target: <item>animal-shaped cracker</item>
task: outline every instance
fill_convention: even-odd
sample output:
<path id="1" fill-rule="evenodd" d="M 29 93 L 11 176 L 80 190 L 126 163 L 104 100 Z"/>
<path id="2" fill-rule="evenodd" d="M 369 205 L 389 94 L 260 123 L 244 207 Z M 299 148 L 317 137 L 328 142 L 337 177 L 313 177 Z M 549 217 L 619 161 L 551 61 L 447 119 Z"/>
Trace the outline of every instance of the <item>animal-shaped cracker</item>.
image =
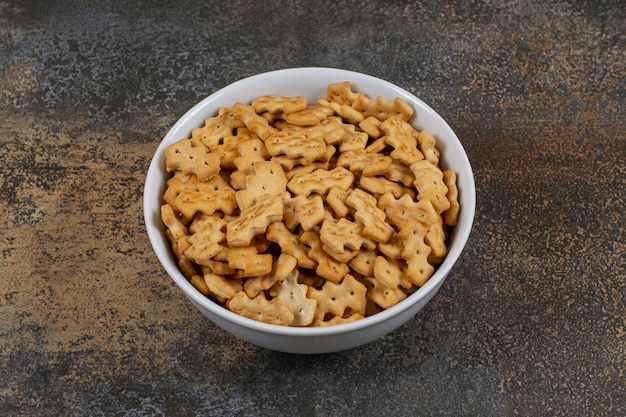
<path id="1" fill-rule="evenodd" d="M 349 105 L 351 106 L 358 97 L 365 95 L 362 93 L 356 93 L 351 90 L 351 86 L 350 82 L 346 81 L 344 82 L 329 84 L 327 87 L 327 92 L 326 99 L 331 102 L 335 102 L 341 104 Z"/>
<path id="2" fill-rule="evenodd" d="M 246 247 L 237 247 L 225 249 L 219 259 L 227 260 L 230 267 L 236 270 L 235 277 L 238 278 L 253 277 L 265 275 L 272 271 L 273 258 L 271 254 L 259 254 L 254 246 L 248 246 Z"/>
<path id="3" fill-rule="evenodd" d="M 204 275 L 204 280 L 210 292 L 210 294 L 223 303 L 235 297 L 236 294 L 242 291 L 242 284 L 241 280 L 230 279 L 216 274 L 210 273 Z"/>
<path id="4" fill-rule="evenodd" d="M 251 300 L 244 291 L 240 291 L 227 303 L 227 307 L 232 311 L 238 314 L 248 318 L 267 323 L 286 326 L 290 325 L 294 319 L 294 315 L 284 303 L 279 298 L 267 299 L 264 294 L 260 294 Z"/>
<path id="5" fill-rule="evenodd" d="M 282 131 L 269 136 L 265 141 L 265 145 L 270 156 L 284 155 L 289 158 L 302 158 L 306 164 L 321 158 L 326 154 L 326 143 L 323 137 L 319 136 L 309 136 L 305 133 L 301 132 L 296 132 L 290 133 Z"/>
<path id="6" fill-rule="evenodd" d="M 284 116 L 286 122 L 298 126 L 317 126 L 321 124 L 321 122 L 327 120 L 330 115 L 331 117 L 334 113 L 332 109 L 328 107 L 319 105 L 314 105 L 312 106 L 308 106 L 306 109 L 291 113 Z"/>
<path id="7" fill-rule="evenodd" d="M 268 290 L 277 282 L 283 280 L 293 272 L 294 272 L 297 265 L 297 260 L 292 256 L 285 253 L 281 253 L 272 266 L 272 270 L 270 273 L 263 276 L 252 277 L 245 280 L 243 284 L 243 289 L 250 298 L 254 298 L 262 292 Z"/>
<path id="8" fill-rule="evenodd" d="M 329 313 L 335 316 L 342 317 L 349 316 L 353 314 L 365 315 L 367 287 L 355 279 L 352 275 L 348 274 L 338 283 L 327 281 L 321 289 L 309 288 L 307 297 L 317 301 L 317 308 L 315 314 L 315 318 L 322 320 Z"/>
<path id="9" fill-rule="evenodd" d="M 312 269 L 317 267 L 317 262 L 308 256 L 309 249 L 304 244 L 300 242 L 298 236 L 291 233 L 287 227 L 283 222 L 274 222 L 267 227 L 267 239 L 279 245 L 281 252 L 296 258 L 298 266 L 303 268 Z"/>
<path id="10" fill-rule="evenodd" d="M 417 200 L 429 199 L 437 212 L 442 213 L 450 208 L 450 202 L 447 197 L 448 192 L 448 188 L 443 180 L 443 172 L 437 167 L 425 160 L 413 163 L 410 167 L 415 177 L 414 184 L 418 192 Z"/>
<path id="11" fill-rule="evenodd" d="M 335 144 L 341 140 L 345 131 L 341 118 L 334 116 L 330 116 L 325 119 L 320 121 L 319 125 L 309 126 L 301 126 L 284 122 L 278 121 L 273 125 L 278 128 L 283 132 L 289 135 L 298 134 L 304 135 L 307 137 L 322 137 L 327 144 Z"/>
<path id="12" fill-rule="evenodd" d="M 320 240 L 329 248 L 336 253 L 343 253 L 346 249 L 346 248 L 358 251 L 361 247 L 363 239 L 363 227 L 358 223 L 350 221 L 344 218 L 342 218 L 337 221 L 328 219 L 324 220 L 320 229 Z"/>
<path id="13" fill-rule="evenodd" d="M 409 166 L 413 163 L 424 159 L 424 156 L 417 147 L 417 139 L 413 136 L 414 128 L 407 122 L 395 116 L 384 121 L 381 125 L 381 129 L 385 134 L 384 138 L 386 143 L 394 148 L 390 155 L 394 158 Z"/>
<path id="14" fill-rule="evenodd" d="M 354 216 L 357 221 L 363 225 L 363 235 L 381 243 L 387 242 L 395 230 L 385 221 L 385 213 L 377 207 L 377 201 L 375 197 L 357 188 L 350 195 L 346 200 L 346 204 L 350 207 L 354 208 L 355 212 Z"/>
<path id="15" fill-rule="evenodd" d="M 392 158 L 386 155 L 378 153 L 372 153 L 368 152 L 363 149 L 357 149 L 344 152 L 340 155 L 337 161 L 337 165 L 348 169 L 354 173 L 362 172 L 363 175 L 368 176 L 380 175 L 384 173 L 392 163 Z"/>
<path id="16" fill-rule="evenodd" d="M 254 99 L 251 104 L 257 114 L 267 112 L 274 114 L 282 113 L 286 115 L 303 110 L 307 108 L 307 101 L 305 96 L 288 96 L 264 95 Z"/>
<path id="17" fill-rule="evenodd" d="M 406 298 L 407 294 L 398 286 L 390 288 L 385 285 L 377 279 L 370 277 L 366 279 L 374 286 L 368 290 L 366 297 L 384 309 L 390 308 Z"/>
<path id="18" fill-rule="evenodd" d="M 458 200 L 458 190 L 456 184 L 456 173 L 451 170 L 443 171 L 443 180 L 448 188 L 447 198 L 450 203 L 450 208 L 443 213 L 443 220 L 445 225 L 452 226 L 457 226 L 458 218 L 460 207 Z"/>
<path id="19" fill-rule="evenodd" d="M 171 205 L 167 204 L 162 205 L 160 210 L 162 219 L 165 225 L 171 233 L 173 238 L 177 240 L 181 237 L 189 234 L 188 228 L 184 225 L 174 211 Z"/>
<path id="20" fill-rule="evenodd" d="M 284 208 L 283 219 L 288 228 L 292 231 L 299 225 L 306 231 L 312 229 L 324 220 L 324 202 L 320 195 L 315 194 L 306 198 L 304 195 L 298 195 L 292 198 L 286 198 L 284 202 Z"/>
<path id="21" fill-rule="evenodd" d="M 319 99 L 318 104 L 322 106 L 326 106 L 333 110 L 333 112 L 344 120 L 350 123 L 358 124 L 364 118 L 362 114 L 347 104 L 342 104 L 335 102 Z"/>
<path id="22" fill-rule="evenodd" d="M 302 232 L 300 236 L 300 241 L 311 248 L 308 253 L 309 257 L 318 263 L 316 270 L 316 274 L 328 280 L 336 283 L 340 282 L 345 275 L 349 272 L 349 268 L 345 262 L 340 262 L 331 257 L 327 252 L 323 250 L 319 234 L 312 231 Z"/>
<path id="23" fill-rule="evenodd" d="M 419 287 L 425 284 L 434 271 L 434 267 L 428 262 L 428 257 L 431 253 L 431 249 L 425 242 L 425 238 L 426 230 L 423 225 L 417 222 L 412 223 L 408 221 L 399 232 L 400 237 L 404 242 L 404 247 L 402 255 L 407 263 L 407 268 L 405 272 L 405 277 L 411 282 Z"/>
<path id="24" fill-rule="evenodd" d="M 245 210 L 255 204 L 260 197 L 266 195 L 280 195 L 286 191 L 287 181 L 283 170 L 279 163 L 272 161 L 256 161 L 253 168 L 254 174 L 246 176 L 246 188 L 236 192 L 236 198 L 238 205 L 241 210 Z"/>
<path id="25" fill-rule="evenodd" d="M 365 190 L 376 196 L 385 194 L 386 193 L 391 193 L 394 197 L 399 198 L 404 194 L 408 194 L 412 198 L 416 197 L 413 189 L 403 186 L 396 182 L 388 180 L 386 178 L 371 176 L 362 176 L 359 181 L 359 185 Z"/>
<path id="26" fill-rule="evenodd" d="M 196 225 L 194 233 L 186 239 L 190 245 L 184 252 L 185 256 L 200 265 L 210 265 L 210 261 L 218 254 L 224 250 L 222 244 L 225 238 L 224 230 L 227 222 L 219 218 L 211 216 L 207 216 L 205 223 L 200 227 Z"/>
<path id="27" fill-rule="evenodd" d="M 302 195 L 307 196 L 312 193 L 316 193 L 320 195 L 325 196 L 333 185 L 337 186 L 346 191 L 353 183 L 354 179 L 354 174 L 342 167 L 337 167 L 329 171 L 320 169 L 308 174 L 295 175 L 288 183 L 287 188 L 296 195 Z"/>
<path id="28" fill-rule="evenodd" d="M 218 109 L 218 113 L 216 116 L 205 119 L 203 127 L 199 128 L 193 129 L 191 133 L 191 138 L 200 140 L 207 148 L 218 145 L 225 137 L 232 135 L 234 130 L 240 127 L 244 127 L 242 121 L 235 118 L 233 108 L 229 107 L 222 107 Z"/>
<path id="29" fill-rule="evenodd" d="M 200 141 L 192 139 L 182 139 L 167 147 L 165 154 L 166 160 L 166 169 L 168 172 L 179 171 L 186 175 L 195 175 L 200 181 L 204 181 L 220 171 L 220 154 L 210 152 Z"/>
<path id="30" fill-rule="evenodd" d="M 238 156 L 233 159 L 233 163 L 236 167 L 236 171 L 232 172 L 230 177 L 232 188 L 239 189 L 244 189 L 246 186 L 246 176 L 255 174 L 254 165 L 257 161 L 264 161 L 270 158 L 263 142 L 256 137 L 249 140 L 241 142 L 237 144 L 237 150 Z"/>
<path id="31" fill-rule="evenodd" d="M 257 135 L 260 139 L 264 140 L 272 134 L 277 132 L 277 129 L 269 125 L 268 120 L 257 114 L 252 106 L 250 105 L 239 103 L 232 106 L 234 118 L 241 121 L 250 131 Z"/>
<path id="32" fill-rule="evenodd" d="M 258 199 L 254 205 L 242 211 L 237 219 L 227 224 L 227 241 L 230 246 L 235 247 L 250 246 L 252 240 L 257 234 L 265 233 L 268 225 L 276 221 L 281 221 L 283 213 L 283 201 L 280 196 L 272 195 L 264 195 Z"/>
<path id="33" fill-rule="evenodd" d="M 396 200 L 391 193 L 386 193 L 379 198 L 377 206 L 385 212 L 387 220 L 392 224 L 400 228 L 409 222 L 418 222 L 424 225 L 427 230 L 431 225 L 441 221 L 440 217 L 434 208 L 430 200 L 426 199 L 415 201 L 408 195 L 404 195 Z"/>
<path id="34" fill-rule="evenodd" d="M 380 96 L 373 100 L 364 95 L 360 95 L 352 104 L 352 107 L 363 114 L 365 118 L 372 116 L 377 118 L 378 120 L 383 121 L 393 116 L 401 118 L 408 121 L 414 112 L 413 108 L 404 100 L 398 97 L 391 102 Z"/>
<path id="35" fill-rule="evenodd" d="M 287 306 L 294 316 L 291 326 L 306 326 L 312 323 L 314 319 L 317 305 L 317 300 L 307 298 L 308 286 L 298 283 L 298 271 L 295 270 L 276 285 L 270 293 L 280 299 Z"/>
<path id="36" fill-rule="evenodd" d="M 237 207 L 235 196 L 235 191 L 218 175 L 214 175 L 209 180 L 201 182 L 191 182 L 184 184 L 169 185 L 176 188 L 180 185 L 180 191 L 173 201 L 173 206 L 179 210 L 185 216 L 190 218 L 199 212 L 210 215 L 218 211 L 228 214 L 232 213 Z"/>
<path id="37" fill-rule="evenodd" d="M 372 138 L 377 139 L 382 136 L 382 132 L 380 128 L 381 121 L 376 118 L 376 117 L 370 116 L 361 121 L 359 124 L 359 127 Z M 379 151 L 383 149 L 377 150 Z"/>
<path id="38" fill-rule="evenodd" d="M 347 216 L 349 212 L 349 207 L 345 203 L 346 200 L 350 193 L 351 193 L 352 189 L 345 190 L 340 187 L 335 185 L 330 187 L 326 197 L 326 202 L 328 206 L 332 209 L 338 218 L 341 218 Z"/>
<path id="39" fill-rule="evenodd" d="M 436 141 L 434 137 L 426 130 L 421 130 L 417 135 L 417 139 L 421 150 L 426 160 L 432 164 L 436 166 L 439 164 L 439 152 L 436 146 Z M 412 133 L 416 136 L 416 131 Z"/>

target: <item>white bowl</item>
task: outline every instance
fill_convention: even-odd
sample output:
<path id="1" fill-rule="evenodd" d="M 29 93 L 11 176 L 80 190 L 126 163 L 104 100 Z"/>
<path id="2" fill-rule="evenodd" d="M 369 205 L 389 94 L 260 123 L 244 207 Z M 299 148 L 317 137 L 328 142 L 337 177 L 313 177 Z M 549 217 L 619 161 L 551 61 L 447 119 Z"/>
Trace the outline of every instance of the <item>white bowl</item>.
<path id="1" fill-rule="evenodd" d="M 217 91 L 196 105 L 177 121 L 160 144 L 149 167 L 144 188 L 144 214 L 148 235 L 156 255 L 168 274 L 197 308 L 218 326 L 242 339 L 262 347 L 285 352 L 303 354 L 329 353 L 349 349 L 372 341 L 394 330 L 412 318 L 437 292 L 460 255 L 470 235 L 475 211 L 475 185 L 471 166 L 461 143 L 451 128 L 433 109 L 407 91 L 381 79 L 347 70 L 324 68 L 296 68 L 273 71 L 245 78 Z M 280 326 L 260 322 L 237 315 L 204 296 L 191 285 L 179 269 L 164 233 L 165 229 L 160 217 L 160 211 L 165 181 L 168 177 L 165 168 L 165 149 L 171 144 L 183 138 L 189 137 L 192 129 L 202 126 L 205 119 L 216 114 L 219 107 L 228 107 L 237 102 L 249 103 L 253 98 L 266 94 L 287 95 L 305 95 L 311 104 L 326 96 L 326 85 L 349 80 L 353 91 L 364 92 L 372 99 L 381 96 L 389 100 L 400 97 L 413 106 L 415 114 L 410 121 L 418 130 L 428 130 L 437 140 L 437 145 L 441 152 L 441 166 L 456 171 L 461 209 L 458 221 L 449 238 L 447 256 L 426 284 L 397 305 L 372 316 L 350 323 L 318 328 L 304 328 Z"/>

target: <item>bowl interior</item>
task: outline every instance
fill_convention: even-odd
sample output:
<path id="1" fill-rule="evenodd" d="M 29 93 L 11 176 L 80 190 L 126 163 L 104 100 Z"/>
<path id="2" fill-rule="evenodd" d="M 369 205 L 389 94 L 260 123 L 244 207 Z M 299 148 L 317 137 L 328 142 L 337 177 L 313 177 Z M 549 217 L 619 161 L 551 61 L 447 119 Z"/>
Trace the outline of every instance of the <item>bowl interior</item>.
<path id="1" fill-rule="evenodd" d="M 297 68 L 274 71 L 253 76 L 234 83 L 218 91 L 201 101 L 180 118 L 170 130 L 157 149 L 148 171 L 144 191 L 144 215 L 148 234 L 156 255 L 168 274 L 195 304 L 210 313 L 241 326 L 270 333 L 295 336 L 300 335 L 331 334 L 338 332 L 352 331 L 379 323 L 417 303 L 431 292 L 437 290 L 460 255 L 469 237 L 475 211 L 475 187 L 471 166 L 461 143 L 451 128 L 435 111 L 422 101 L 405 90 L 386 81 L 367 75 L 345 70 L 326 68 Z M 311 104 L 326 96 L 327 84 L 350 81 L 353 91 L 363 92 L 371 98 L 381 96 L 389 100 L 400 97 L 413 106 L 415 113 L 410 122 L 417 129 L 429 131 L 437 140 L 437 145 L 441 152 L 441 164 L 444 169 L 453 169 L 456 173 L 461 207 L 458 224 L 452 231 L 449 239 L 447 256 L 427 283 L 400 303 L 375 315 L 351 323 L 320 328 L 301 328 L 280 326 L 263 323 L 237 315 L 215 303 L 196 290 L 180 272 L 164 233 L 165 229 L 160 217 L 160 208 L 165 187 L 164 183 L 168 176 L 165 169 L 165 150 L 171 144 L 190 135 L 192 129 L 203 126 L 205 118 L 215 116 L 219 107 L 228 107 L 237 102 L 248 103 L 256 97 L 267 94 L 284 95 L 304 95 Z"/>

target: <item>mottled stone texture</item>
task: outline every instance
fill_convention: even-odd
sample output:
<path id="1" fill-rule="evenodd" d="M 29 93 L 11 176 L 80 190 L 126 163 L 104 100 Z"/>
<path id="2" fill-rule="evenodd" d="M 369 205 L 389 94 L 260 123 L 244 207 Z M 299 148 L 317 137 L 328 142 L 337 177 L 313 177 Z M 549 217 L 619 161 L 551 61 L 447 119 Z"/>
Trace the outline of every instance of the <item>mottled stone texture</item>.
<path id="1" fill-rule="evenodd" d="M 368 416 L 499 416 L 522 415 L 577 416 L 626 414 L 626 124 L 625 120 L 626 18 L 623 0 L 486 1 L 205 1 L 0 1 L 0 372 L 0 415 L 59 415 Z M 475 170 L 478 195 L 476 222 L 467 249 L 438 295 L 412 321 L 380 340 L 350 351 L 325 356 L 294 356 L 263 350 L 227 335 L 194 310 L 158 264 L 144 230 L 142 214 L 143 181 L 150 159 L 164 133 L 187 109 L 213 91 L 243 77 L 269 70 L 297 66 L 332 66 L 368 73 L 396 83 L 419 96 L 445 117 L 464 143 Z"/>

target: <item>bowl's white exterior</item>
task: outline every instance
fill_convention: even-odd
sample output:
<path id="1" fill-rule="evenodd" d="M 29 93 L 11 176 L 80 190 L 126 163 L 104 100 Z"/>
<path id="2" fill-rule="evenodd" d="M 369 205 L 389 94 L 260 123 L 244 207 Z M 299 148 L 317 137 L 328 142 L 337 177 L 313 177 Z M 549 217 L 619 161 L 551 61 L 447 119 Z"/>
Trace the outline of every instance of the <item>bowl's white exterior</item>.
<path id="1" fill-rule="evenodd" d="M 470 235 L 475 211 L 475 183 L 470 163 L 460 141 L 445 121 L 431 108 L 412 94 L 390 83 L 374 77 L 351 71 L 327 68 L 295 68 L 264 73 L 238 81 L 214 93 L 189 110 L 169 131 L 156 151 L 147 174 L 144 191 L 144 214 L 148 235 L 157 257 L 169 275 L 198 309 L 217 325 L 242 339 L 263 347 L 284 352 L 306 354 L 335 352 L 355 347 L 374 340 L 394 330 L 412 317 L 435 295 L 460 255 Z M 437 270 L 424 286 L 400 303 L 376 315 L 351 323 L 321 328 L 297 328 L 272 325 L 248 319 L 231 312 L 208 299 L 194 288 L 181 273 L 165 236 L 160 214 L 165 181 L 168 176 L 165 170 L 165 149 L 171 144 L 183 138 L 189 137 L 192 129 L 203 125 L 205 119 L 216 114 L 218 107 L 230 107 L 236 102 L 248 103 L 254 98 L 265 94 L 286 95 L 305 95 L 312 105 L 320 98 L 325 98 L 327 84 L 350 81 L 353 91 L 364 92 L 371 98 L 381 96 L 389 100 L 400 97 L 412 105 L 416 113 L 410 121 L 417 129 L 429 131 L 437 140 L 437 145 L 441 152 L 441 165 L 456 172 L 461 208 L 459 220 L 450 237 L 448 254 Z"/>

